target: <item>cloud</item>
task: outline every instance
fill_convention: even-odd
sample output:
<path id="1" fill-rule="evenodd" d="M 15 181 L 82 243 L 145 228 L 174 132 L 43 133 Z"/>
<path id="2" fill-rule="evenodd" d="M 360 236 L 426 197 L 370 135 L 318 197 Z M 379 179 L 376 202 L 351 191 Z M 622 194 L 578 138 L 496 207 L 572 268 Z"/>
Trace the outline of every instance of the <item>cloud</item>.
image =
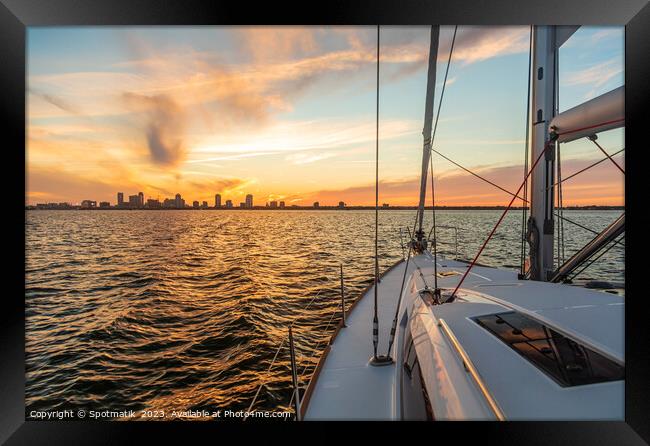
<path id="1" fill-rule="evenodd" d="M 602 62 L 580 71 L 569 73 L 564 81 L 564 85 L 569 86 L 585 85 L 591 87 L 584 97 L 586 99 L 590 99 L 596 96 L 609 81 L 619 76 L 623 73 L 623 65 L 619 57 Z"/>
<path id="2" fill-rule="evenodd" d="M 270 26 L 266 27 L 247 27 L 241 28 L 236 31 L 239 42 L 242 47 L 255 62 L 265 62 L 281 60 L 300 57 L 314 53 L 318 48 L 316 36 L 317 28 L 309 27 L 277 26 Z"/>
<path id="3" fill-rule="evenodd" d="M 216 161 L 235 161 L 242 160 L 248 158 L 252 158 L 264 156 L 268 156 L 278 154 L 282 152 L 274 151 L 262 151 L 260 152 L 253 152 L 243 153 L 232 155 L 224 155 L 205 158 L 194 159 L 186 161 L 188 164 L 197 163 L 202 163 Z"/>
<path id="4" fill-rule="evenodd" d="M 266 128 L 260 129 L 255 138 L 251 138 L 249 134 L 214 135 L 205 137 L 206 143 L 193 149 L 193 155 L 207 155 L 220 157 L 236 154 L 245 154 L 252 153 L 264 156 L 272 152 L 277 153 L 300 152 L 312 150 L 330 151 L 334 149 L 348 149 L 355 145 L 374 143 L 375 139 L 375 123 L 373 118 L 367 117 L 359 117 L 355 119 L 326 118 L 312 120 L 297 120 L 280 122 Z M 421 121 L 391 119 L 382 121 L 380 129 L 380 138 L 384 141 L 408 135 L 412 135 L 421 128 Z"/>
<path id="5" fill-rule="evenodd" d="M 194 107 L 208 125 L 216 123 L 216 129 L 244 124 L 264 124 L 272 111 L 289 111 L 294 101 L 319 82 L 328 81 L 328 87 L 335 88 L 350 84 L 355 76 L 373 68 L 376 61 L 376 43 L 373 31 L 365 27 L 334 28 L 284 27 L 251 28 L 234 28 L 243 53 L 242 60 L 227 64 L 213 52 L 178 47 L 156 48 L 132 36 L 125 39 L 132 59 L 112 64 L 106 71 L 74 72 L 29 77 L 30 88 L 37 88 L 49 97 L 55 91 L 67 98 L 64 105 L 58 100 L 59 109 L 72 110 L 84 105 L 89 115 L 107 115 L 124 113 L 121 102 L 113 100 L 125 91 L 146 96 L 167 95 L 185 108 Z M 460 27 L 453 59 L 468 63 L 527 50 L 527 27 Z M 413 74 L 425 67 L 428 56 L 428 27 L 411 30 L 391 30 L 382 45 L 381 62 L 387 65 L 387 80 L 394 81 Z M 440 46 L 439 60 L 446 62 L 451 33 L 446 31 Z M 30 116 L 45 116 L 53 112 L 36 108 L 30 110 Z M 332 35 L 345 35 L 344 43 L 331 44 Z"/>
<path id="6" fill-rule="evenodd" d="M 616 76 L 623 72 L 623 67 L 619 58 L 615 58 L 599 63 L 586 69 L 568 74 L 564 83 L 566 86 L 583 85 L 589 85 L 593 87 L 600 87 Z"/>
<path id="7" fill-rule="evenodd" d="M 79 110 L 75 107 L 62 98 L 55 95 L 44 93 L 34 89 L 30 89 L 30 93 L 35 96 L 54 106 L 68 114 L 76 115 L 81 114 Z"/>
<path id="8" fill-rule="evenodd" d="M 163 95 L 145 96 L 132 93 L 125 93 L 124 97 L 128 104 L 140 111 L 146 116 L 143 129 L 151 158 L 154 163 L 166 166 L 175 166 L 185 159 L 186 149 L 184 143 L 185 113 L 172 98 Z"/>
<path id="9" fill-rule="evenodd" d="M 529 50 L 529 27 L 525 26 L 509 27 L 501 27 L 459 26 L 452 60 L 462 62 L 466 65 L 496 57 L 525 52 Z M 441 43 L 439 54 L 445 61 L 448 56 L 451 40 Z"/>
<path id="10" fill-rule="evenodd" d="M 592 34 L 591 39 L 592 43 L 599 43 L 600 41 L 612 38 L 616 38 L 619 39 L 623 37 L 624 31 L 624 27 L 619 27 L 613 26 L 615 27 L 608 27 L 597 31 Z"/>
<path id="11" fill-rule="evenodd" d="M 452 56 L 452 63 L 460 63 L 465 66 L 493 58 L 525 52 L 529 50 L 529 28 L 521 26 L 516 27 L 496 26 L 485 27 L 471 26 L 459 26 Z M 385 64 L 393 64 L 395 68 L 389 69 L 386 79 L 393 82 L 408 77 L 427 67 L 428 63 L 430 36 L 428 28 L 417 28 L 417 37 L 412 33 L 402 37 L 390 35 L 389 42 L 382 45 L 381 61 Z M 446 26 L 441 28 L 437 62 L 438 66 L 447 65 L 453 33 L 453 27 Z M 448 85 L 454 82 L 455 78 L 448 79 Z M 363 52 L 369 52 L 369 46 Z"/>
<path id="12" fill-rule="evenodd" d="M 285 158 L 285 160 L 295 165 L 299 165 L 308 164 L 318 161 L 330 158 L 336 156 L 336 154 L 331 152 L 324 152 L 322 153 L 297 153 L 289 155 Z"/>

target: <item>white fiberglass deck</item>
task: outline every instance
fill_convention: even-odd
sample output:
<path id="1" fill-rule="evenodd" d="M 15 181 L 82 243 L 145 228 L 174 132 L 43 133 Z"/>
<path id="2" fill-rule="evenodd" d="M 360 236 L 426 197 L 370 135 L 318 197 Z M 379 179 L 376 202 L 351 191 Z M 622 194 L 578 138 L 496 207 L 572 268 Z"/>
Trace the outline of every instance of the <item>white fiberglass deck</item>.
<path id="1" fill-rule="evenodd" d="M 415 266 L 419 266 L 429 286 L 433 286 L 433 263 L 429 254 L 411 258 L 400 316 L 406 311 L 418 317 L 424 342 L 415 342 L 419 352 L 426 352 L 420 362 L 423 374 L 429 376 L 430 397 L 436 419 L 491 419 L 491 413 L 464 369 L 463 365 L 438 327 L 437 322 L 443 319 L 471 360 L 507 419 L 623 419 L 624 381 L 617 381 L 571 387 L 562 387 L 469 318 L 512 310 L 527 314 L 571 337 L 587 344 L 598 352 L 620 363 L 624 362 L 624 297 L 572 286 L 519 280 L 515 271 L 476 266 L 470 273 L 456 302 L 428 307 L 413 297 L 415 289 L 424 287 Z M 347 328 L 342 328 L 336 337 L 316 379 L 310 385 L 311 394 L 305 413 L 305 419 L 385 420 L 401 418 L 400 395 L 400 366 L 373 367 L 369 365 L 372 349 L 373 286 L 369 288 L 347 317 Z M 378 288 L 380 327 L 379 354 L 385 354 L 405 265 L 403 261 L 384 275 Z M 461 262 L 439 259 L 438 274 L 453 274 L 439 279 L 440 288 L 453 288 L 468 265 Z M 400 365 L 400 335 L 399 331 L 392 354 Z"/>

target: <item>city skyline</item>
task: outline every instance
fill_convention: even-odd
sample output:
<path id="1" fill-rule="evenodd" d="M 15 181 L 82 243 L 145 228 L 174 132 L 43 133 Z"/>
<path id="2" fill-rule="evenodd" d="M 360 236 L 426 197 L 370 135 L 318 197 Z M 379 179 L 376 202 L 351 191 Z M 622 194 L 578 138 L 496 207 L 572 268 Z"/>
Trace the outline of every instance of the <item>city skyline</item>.
<path id="1" fill-rule="evenodd" d="M 340 201 L 362 206 L 374 204 L 374 136 L 376 31 L 375 27 L 240 27 L 74 28 L 28 28 L 28 130 L 26 203 L 79 202 L 93 196 L 98 202 L 114 200 L 114 191 L 120 187 L 141 191 L 148 197 L 181 195 L 212 203 L 215 192 L 228 197 L 236 208 L 250 192 L 262 201 L 307 206 L 314 202 L 334 206 Z M 507 189 L 514 190 L 522 179 L 528 45 L 528 27 L 459 27 L 435 149 Z M 397 205 L 416 205 L 419 179 L 427 51 L 429 31 L 427 27 L 382 27 L 380 78 L 380 200 Z M 582 27 L 560 50 L 560 111 L 623 84 L 623 27 Z M 504 192 L 483 183 L 442 158 L 433 155 L 438 205 L 502 205 L 510 198 Z M 609 163 L 604 163 L 566 182 L 563 191 L 566 205 L 624 205 L 624 180 Z M 566 177 L 603 157 L 587 140 L 562 145 L 562 172 Z M 443 78 L 453 27 L 441 27 L 438 80 Z M 623 129 L 603 133 L 598 141 L 612 154 L 623 148 Z M 623 153 L 614 158 L 621 164 Z"/>
<path id="2" fill-rule="evenodd" d="M 76 207 L 83 209 L 105 209 L 109 208 L 120 209 L 178 209 L 239 208 L 249 209 L 272 208 L 284 209 L 286 205 L 285 201 L 266 201 L 264 206 L 259 205 L 255 206 L 253 200 L 254 198 L 252 194 L 247 194 L 244 202 L 240 202 L 238 206 L 234 206 L 231 199 L 226 199 L 225 204 L 222 204 L 222 198 L 221 194 L 215 194 L 214 199 L 214 205 L 210 206 L 206 200 L 201 201 L 197 200 L 193 200 L 190 206 L 189 201 L 185 200 L 180 193 L 175 194 L 174 198 L 166 198 L 161 201 L 160 196 L 153 198 L 146 198 L 142 191 L 128 197 L 128 201 L 124 201 L 124 192 L 116 192 L 116 198 L 115 205 L 111 205 L 111 201 L 100 201 L 88 199 L 81 200 L 81 203 L 65 202 L 58 202 L 37 203 L 29 207 L 35 207 L 39 209 L 55 208 L 64 209 Z M 336 206 L 340 208 L 345 207 L 345 202 L 339 201 Z M 319 208 L 321 203 L 315 202 L 309 207 Z M 389 205 L 383 204 L 384 208 Z M 328 207 L 327 204 L 322 207 Z"/>
<path id="3" fill-rule="evenodd" d="M 299 205 L 293 204 L 287 205 L 285 201 L 266 201 L 264 205 L 253 205 L 253 194 L 246 194 L 246 202 L 240 202 L 237 207 L 231 199 L 226 199 L 224 204 L 220 193 L 214 195 L 214 205 L 210 205 L 206 200 L 201 201 L 193 200 L 191 205 L 184 199 L 180 193 L 175 194 L 174 198 L 166 198 L 161 201 L 160 197 L 148 198 L 141 192 L 128 196 L 130 200 L 124 201 L 124 192 L 117 192 L 115 206 L 109 201 L 101 201 L 85 199 L 79 203 L 65 202 L 53 202 L 37 203 L 33 205 L 27 205 L 25 209 L 58 210 L 71 210 L 75 209 L 88 210 L 96 209 L 153 210 L 232 209 L 254 209 L 258 210 L 273 209 L 374 209 L 374 206 L 352 204 L 339 201 L 334 204 L 322 203 L 318 201 L 305 205 Z M 436 208 L 465 209 L 478 209 L 482 208 L 501 209 L 506 207 L 501 205 L 483 206 L 479 205 L 451 206 L 436 204 Z M 571 205 L 564 206 L 564 209 L 620 209 L 624 206 L 592 205 L 579 206 Z M 414 209 L 418 206 L 410 205 L 403 205 L 391 206 L 390 203 L 382 202 L 379 207 L 383 209 Z M 514 205 L 512 209 L 521 209 L 521 207 Z M 425 205 L 426 209 L 431 209 L 430 205 Z"/>

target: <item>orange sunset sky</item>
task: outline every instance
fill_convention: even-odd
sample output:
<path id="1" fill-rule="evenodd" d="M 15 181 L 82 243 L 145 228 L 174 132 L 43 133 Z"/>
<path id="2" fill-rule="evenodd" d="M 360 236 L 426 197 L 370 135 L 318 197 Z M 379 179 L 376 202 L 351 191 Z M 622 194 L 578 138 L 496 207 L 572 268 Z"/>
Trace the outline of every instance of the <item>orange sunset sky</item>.
<path id="1" fill-rule="evenodd" d="M 341 200 L 351 205 L 374 205 L 376 27 L 37 27 L 28 29 L 27 204 L 68 201 L 74 204 L 86 199 L 115 203 L 117 191 L 162 199 L 181 193 L 185 199 L 213 202 L 216 192 L 237 204 L 252 192 L 257 206 L 274 199 L 300 205 L 334 205 Z M 522 179 L 525 130 L 529 27 L 459 27 L 435 143 L 436 150 L 508 189 L 515 191 Z M 416 205 L 418 194 L 429 35 L 429 27 L 382 27 L 380 78 L 380 201 L 396 205 Z M 623 27 L 582 27 L 560 50 L 560 112 L 623 84 Z M 505 205 L 510 197 L 434 155 L 438 205 Z M 613 164 L 606 162 L 564 183 L 564 205 L 624 205 L 623 177 Z M 604 157 L 590 141 L 582 140 L 562 145 L 562 172 L 565 177 Z M 441 27 L 436 109 L 454 27 Z M 599 143 L 612 154 L 624 147 L 624 131 L 620 129 L 600 134 Z M 623 166 L 624 152 L 614 158 Z"/>

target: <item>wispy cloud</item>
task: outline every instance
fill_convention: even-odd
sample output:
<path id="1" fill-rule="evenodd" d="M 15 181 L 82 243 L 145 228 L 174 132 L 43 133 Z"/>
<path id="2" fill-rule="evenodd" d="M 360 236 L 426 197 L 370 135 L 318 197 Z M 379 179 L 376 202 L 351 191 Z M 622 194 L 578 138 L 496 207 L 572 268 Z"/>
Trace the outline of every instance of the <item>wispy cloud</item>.
<path id="1" fill-rule="evenodd" d="M 314 120 L 308 120 L 284 121 L 260 130 L 259 134 L 252 140 L 249 135 L 234 134 L 206 136 L 204 145 L 199 145 L 193 150 L 193 154 L 226 154 L 249 153 L 267 154 L 269 152 L 285 153 L 290 152 L 316 150 L 329 150 L 339 148 L 349 148 L 354 146 L 375 141 L 375 124 L 373 119 L 360 117 L 353 120 L 337 118 L 325 118 Z M 417 121 L 390 119 L 382 122 L 380 137 L 384 142 L 402 136 L 412 134 L 420 129 L 422 124 Z"/>
<path id="2" fill-rule="evenodd" d="M 529 28 L 521 26 L 515 27 L 494 27 L 464 26 L 459 28 L 457 38 L 454 49 L 453 60 L 463 62 L 465 65 L 482 61 L 492 58 L 514 54 L 528 51 L 529 45 Z M 445 41 L 445 47 L 441 49 L 441 55 L 448 54 L 450 44 Z"/>
<path id="3" fill-rule="evenodd" d="M 327 159 L 336 156 L 336 154 L 331 152 L 323 152 L 321 153 L 297 153 L 289 155 L 285 158 L 285 160 L 295 165 L 300 165 L 313 163 L 318 161 Z"/>
<path id="4" fill-rule="evenodd" d="M 585 99 L 589 99 L 595 96 L 596 92 L 612 80 L 623 73 L 623 67 L 619 58 L 612 58 L 582 70 L 573 72 L 568 74 L 563 84 L 567 86 L 587 86 L 591 89 L 585 94 Z"/>

